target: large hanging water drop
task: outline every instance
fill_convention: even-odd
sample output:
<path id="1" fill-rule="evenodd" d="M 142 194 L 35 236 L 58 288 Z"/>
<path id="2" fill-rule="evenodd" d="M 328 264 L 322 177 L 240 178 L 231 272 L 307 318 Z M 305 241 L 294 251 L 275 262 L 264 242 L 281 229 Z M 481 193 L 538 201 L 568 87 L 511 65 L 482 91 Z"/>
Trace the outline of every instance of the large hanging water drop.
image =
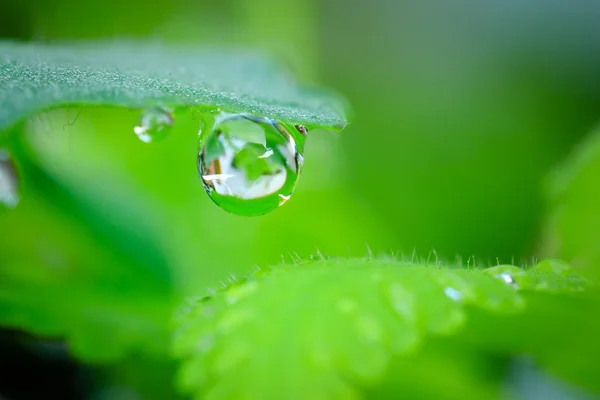
<path id="1" fill-rule="evenodd" d="M 5 208 L 15 208 L 19 201 L 18 188 L 18 182 L 16 170 L 8 152 L 0 148 L 0 209 Z"/>
<path id="2" fill-rule="evenodd" d="M 259 216 L 274 210 L 285 203 L 291 196 L 297 183 L 303 164 L 302 150 L 307 132 L 304 127 L 287 125 L 269 118 L 259 117 L 248 114 L 235 114 L 222 112 L 208 117 L 200 135 L 200 148 L 198 156 L 198 167 L 205 190 L 213 201 L 224 210 L 235 214 L 247 216 Z"/>
<path id="3" fill-rule="evenodd" d="M 164 139 L 170 131 L 174 120 L 173 111 L 163 106 L 156 107 L 152 107 L 144 110 L 140 119 L 140 124 L 134 128 L 134 132 L 142 142 L 148 143 Z"/>

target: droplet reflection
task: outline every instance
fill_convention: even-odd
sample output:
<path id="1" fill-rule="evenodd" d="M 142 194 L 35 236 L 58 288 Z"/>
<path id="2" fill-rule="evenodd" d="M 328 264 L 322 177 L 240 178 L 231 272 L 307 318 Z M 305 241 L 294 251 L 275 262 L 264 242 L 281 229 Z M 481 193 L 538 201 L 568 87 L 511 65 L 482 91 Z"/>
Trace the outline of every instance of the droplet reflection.
<path id="1" fill-rule="evenodd" d="M 134 132 L 142 142 L 148 143 L 164 139 L 170 131 L 174 121 L 173 111 L 163 106 L 158 107 L 152 107 L 144 110 L 141 117 L 139 126 L 134 127 Z"/>
<path id="2" fill-rule="evenodd" d="M 208 117 L 200 135 L 200 150 L 198 156 L 198 168 L 205 190 L 213 201 L 226 211 L 239 215 L 254 216 L 265 214 L 277 208 L 290 199 L 298 180 L 302 168 L 303 160 L 301 154 L 306 133 L 301 133 L 298 128 L 281 123 L 269 118 L 259 117 L 248 114 L 235 114 L 222 112 Z"/>
<path id="3" fill-rule="evenodd" d="M 457 301 L 461 301 L 463 297 L 461 292 L 458 290 L 454 288 L 450 287 L 446 287 L 444 290 L 444 294 L 449 298 L 452 300 Z"/>
<path id="4" fill-rule="evenodd" d="M 506 283 L 509 284 L 514 284 L 516 283 L 513 277 L 510 275 L 506 273 L 503 273 L 498 276 Z"/>

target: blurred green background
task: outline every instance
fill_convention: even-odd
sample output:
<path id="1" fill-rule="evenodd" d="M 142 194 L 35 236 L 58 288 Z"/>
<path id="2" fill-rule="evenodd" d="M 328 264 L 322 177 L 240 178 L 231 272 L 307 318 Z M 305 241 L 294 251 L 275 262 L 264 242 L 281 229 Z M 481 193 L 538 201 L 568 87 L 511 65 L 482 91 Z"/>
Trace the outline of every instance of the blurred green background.
<path id="1" fill-rule="evenodd" d="M 198 121 L 186 115 L 176 120 L 172 134 L 162 143 L 144 144 L 132 133 L 140 111 L 104 108 L 55 110 L 32 118 L 8 147 L 29 161 L 17 161 L 22 180 L 21 202 L 16 209 L 0 214 L 0 269 L 15 271 L 13 279 L 55 280 L 56 286 L 40 295 L 52 299 L 62 286 L 95 281 L 93 290 L 108 292 L 116 299 L 143 298 L 149 314 L 164 313 L 184 295 L 201 295 L 232 275 L 251 273 L 254 267 L 307 258 L 318 251 L 327 256 L 354 256 L 398 254 L 466 260 L 473 257 L 481 263 L 529 262 L 532 257 L 548 256 L 540 251 L 541 226 L 546 207 L 542 187 L 547 176 L 594 127 L 600 114 L 600 2 L 514 0 L 484 1 L 236 0 L 115 1 L 31 0 L 0 5 L 0 35 L 4 38 L 39 41 L 140 38 L 163 43 L 241 45 L 265 49 L 284 59 L 300 80 L 333 88 L 347 98 L 353 109 L 351 124 L 341 133 L 311 131 L 306 144 L 304 172 L 293 198 L 282 208 L 261 218 L 245 218 L 227 214 L 216 207 L 204 193 L 195 164 Z"/>

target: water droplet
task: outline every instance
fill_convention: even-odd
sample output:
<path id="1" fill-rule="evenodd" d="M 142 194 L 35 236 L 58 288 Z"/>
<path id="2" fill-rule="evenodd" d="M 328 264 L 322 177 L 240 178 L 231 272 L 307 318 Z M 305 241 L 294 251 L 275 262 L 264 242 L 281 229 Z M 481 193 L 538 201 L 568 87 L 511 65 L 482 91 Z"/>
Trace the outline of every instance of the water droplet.
<path id="1" fill-rule="evenodd" d="M 564 261 L 556 259 L 548 259 L 542 261 L 535 266 L 535 271 L 541 271 L 549 273 L 553 273 L 562 276 L 568 276 L 574 273 L 569 264 Z"/>
<path id="2" fill-rule="evenodd" d="M 497 265 L 499 266 L 492 267 L 485 269 L 485 273 L 489 274 L 495 278 L 500 280 L 507 284 L 508 284 L 517 288 L 521 286 L 528 287 L 529 285 L 527 274 L 524 270 L 515 266 L 509 265 Z"/>
<path id="3" fill-rule="evenodd" d="M 503 280 L 505 283 L 512 284 L 516 283 L 513 277 L 510 275 L 506 273 L 503 273 L 499 275 L 499 278 Z"/>
<path id="4" fill-rule="evenodd" d="M 163 106 L 156 107 L 152 107 L 144 110 L 141 117 L 139 126 L 134 127 L 134 132 L 142 142 L 148 143 L 164 139 L 170 131 L 174 121 L 173 111 Z"/>
<path id="5" fill-rule="evenodd" d="M 463 297 L 461 292 L 454 288 L 450 287 L 446 287 L 444 290 L 445 295 L 449 298 L 455 301 L 461 301 Z"/>
<path id="6" fill-rule="evenodd" d="M 247 216 L 256 216 L 265 214 L 278 208 L 290 199 L 298 180 L 303 164 L 302 152 L 305 137 L 299 130 L 269 118 L 259 117 L 248 114 L 235 114 L 222 112 L 216 115 L 205 115 L 206 122 L 200 134 L 198 161 L 198 168 L 205 190 L 214 203 L 230 213 Z"/>
<path id="7" fill-rule="evenodd" d="M 19 201 L 18 188 L 18 179 L 16 169 L 11 159 L 9 154 L 6 150 L 0 149 L 0 209 L 4 207 L 9 208 L 15 208 Z"/>

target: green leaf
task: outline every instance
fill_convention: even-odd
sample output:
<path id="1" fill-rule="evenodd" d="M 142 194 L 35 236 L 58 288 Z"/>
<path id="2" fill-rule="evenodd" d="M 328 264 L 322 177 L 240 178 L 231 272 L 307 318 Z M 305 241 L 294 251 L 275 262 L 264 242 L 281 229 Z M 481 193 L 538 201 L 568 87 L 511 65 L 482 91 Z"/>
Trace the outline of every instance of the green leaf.
<path id="1" fill-rule="evenodd" d="M 105 362 L 117 360 L 127 353 L 143 351 L 148 354 L 164 356 L 168 346 L 172 283 L 165 261 L 148 234 L 141 235 L 119 226 L 115 217 L 91 214 L 87 209 L 88 205 L 79 203 L 67 192 L 26 159 L 20 157 L 19 164 L 24 190 L 19 206 L 0 215 L 1 236 L 0 241 L 0 324 L 24 330 L 45 337 L 64 339 L 73 355 L 90 362 Z M 119 241 L 113 240 L 114 226 L 118 227 Z"/>
<path id="2" fill-rule="evenodd" d="M 589 283 L 566 270 L 560 275 L 543 264 L 527 271 L 511 266 L 499 266 L 484 270 L 425 266 L 393 261 L 331 260 L 291 266 L 281 266 L 262 271 L 220 290 L 214 295 L 191 302 L 176 319 L 177 329 L 174 335 L 173 350 L 175 355 L 184 359 L 180 374 L 179 385 L 185 392 L 198 394 L 198 398 L 355 398 L 389 374 L 390 365 L 395 357 L 414 353 L 425 343 L 428 336 L 448 337 L 458 332 L 466 322 L 471 307 L 502 316 L 525 313 L 528 306 L 521 292 L 579 292 Z M 430 382 L 414 382 L 418 385 L 435 383 L 433 376 Z M 438 364 L 436 357 L 432 357 L 432 363 Z"/>
<path id="3" fill-rule="evenodd" d="M 505 383 L 503 378 L 508 364 L 504 359 L 497 359 L 490 363 L 490 357 L 471 346 L 456 341 L 453 336 L 430 336 L 424 342 L 420 348 L 407 354 L 400 354 L 392 355 L 387 371 L 381 380 L 367 387 L 361 395 L 365 399 L 387 399 L 391 400 L 400 398 L 415 399 L 455 400 L 464 399 L 482 399 L 497 400 L 501 398 L 498 394 Z"/>
<path id="4" fill-rule="evenodd" d="M 551 175 L 546 190 L 546 196 L 548 200 L 548 211 L 543 239 L 543 251 L 546 255 L 562 258 L 592 277 L 600 279 L 600 212 L 600 149 L 600 130 L 596 130 L 592 135 L 581 143 L 566 162 Z"/>
<path id="5" fill-rule="evenodd" d="M 194 151 L 198 121 L 191 114 L 216 107 L 235 112 L 247 112 L 314 127 L 340 129 L 346 124 L 339 99 L 334 95 L 298 85 L 284 68 L 260 54 L 239 50 L 176 48 L 132 42 L 49 45 L 0 42 L 0 136 L 5 134 L 19 172 L 22 200 L 18 207 L 0 215 L 0 323 L 45 336 L 64 338 L 75 355 L 87 361 L 107 361 L 121 358 L 125 353 L 143 351 L 163 356 L 169 335 L 168 323 L 177 279 L 184 275 L 175 268 L 164 238 L 160 208 L 122 199 L 141 198 L 137 187 L 130 188 L 122 182 L 87 178 L 80 165 L 69 164 L 76 155 L 60 156 L 54 161 L 43 158 L 30 147 L 42 137 L 54 145 L 65 143 L 75 120 L 83 121 L 89 107 L 81 113 L 82 106 L 95 106 L 92 111 L 104 110 L 103 127 L 114 136 L 125 113 L 133 118 L 126 126 L 129 133 L 140 112 L 127 109 L 164 105 L 176 108 L 177 129 L 191 123 L 188 137 Z M 42 125 L 43 132 L 28 132 L 23 121 L 37 113 L 42 122 L 32 117 L 30 126 Z M 68 121 L 47 117 L 62 110 L 39 113 L 54 108 L 67 108 Z M 77 171 L 83 180 L 71 182 L 56 170 Z M 123 163 L 131 163 L 131 155 L 120 142 L 118 151 L 108 147 L 110 154 L 123 152 Z M 87 192 L 91 180 L 99 192 Z M 54 120 L 58 138 L 46 132 L 53 129 Z M 182 200 L 178 192 L 172 192 L 173 199 Z M 181 108 L 193 111 L 178 116 Z M 183 159 L 178 151 L 174 158 Z"/>
<path id="6" fill-rule="evenodd" d="M 346 123 L 340 100 L 333 95 L 299 86 L 286 71 L 267 58 L 248 51 L 229 51 L 214 49 L 176 48 L 138 43 L 83 43 L 68 45 L 49 45 L 0 42 L 0 132 L 41 110 L 74 105 L 106 105 L 137 108 L 159 105 L 178 106 L 216 106 L 232 112 L 246 112 L 314 127 L 342 129 Z"/>
<path id="7" fill-rule="evenodd" d="M 600 304 L 600 297 L 597 290 L 566 292 L 537 291 L 525 291 L 521 294 L 527 305 L 526 312 L 512 314 L 503 316 L 474 309 L 470 313 L 469 323 L 457 339 L 495 354 L 518 355 L 527 355 L 546 370 L 596 394 L 600 394 L 600 383 L 597 378 L 597 368 L 600 357 L 600 322 L 596 317 Z"/>

